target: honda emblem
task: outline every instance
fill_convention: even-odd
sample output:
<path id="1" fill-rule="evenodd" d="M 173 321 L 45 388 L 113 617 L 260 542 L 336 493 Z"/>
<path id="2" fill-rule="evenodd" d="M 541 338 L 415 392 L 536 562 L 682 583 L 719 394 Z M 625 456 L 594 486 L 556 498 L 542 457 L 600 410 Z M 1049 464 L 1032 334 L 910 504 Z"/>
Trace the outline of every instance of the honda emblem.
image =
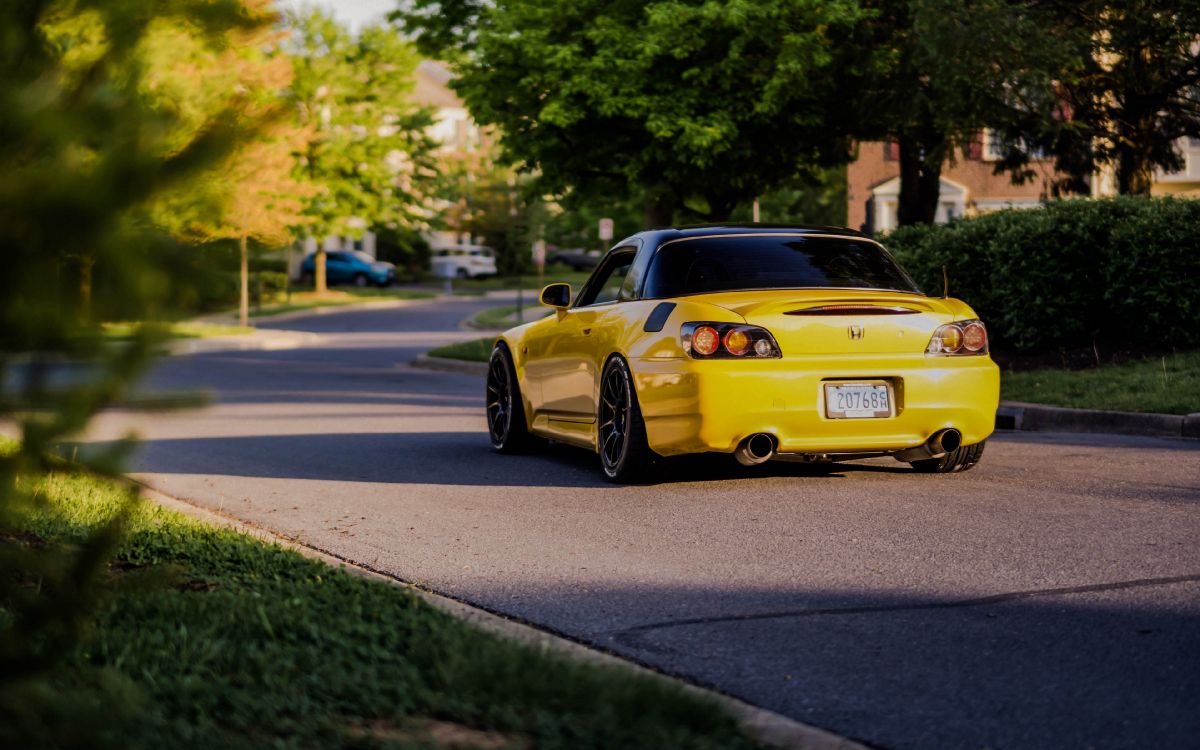
<path id="1" fill-rule="evenodd" d="M 864 330 L 862 326 L 856 325 L 850 325 L 848 328 L 848 335 L 851 340 L 861 340 L 864 336 Z"/>

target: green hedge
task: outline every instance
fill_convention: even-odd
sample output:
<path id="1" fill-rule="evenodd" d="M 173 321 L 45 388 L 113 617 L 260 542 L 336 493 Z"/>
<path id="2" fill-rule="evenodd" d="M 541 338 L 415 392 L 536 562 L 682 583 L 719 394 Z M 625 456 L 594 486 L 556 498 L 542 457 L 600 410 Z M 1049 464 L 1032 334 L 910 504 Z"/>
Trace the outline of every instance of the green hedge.
<path id="1" fill-rule="evenodd" d="M 950 295 L 971 304 L 988 325 L 993 339 L 1002 347 L 1020 350 L 1079 347 L 1092 345 L 1175 346 L 1200 344 L 1200 200 L 1124 197 L 1111 199 L 1056 201 L 1034 210 L 1007 210 L 941 225 L 899 228 L 882 239 L 928 294 L 941 294 L 943 265 L 948 275 Z"/>

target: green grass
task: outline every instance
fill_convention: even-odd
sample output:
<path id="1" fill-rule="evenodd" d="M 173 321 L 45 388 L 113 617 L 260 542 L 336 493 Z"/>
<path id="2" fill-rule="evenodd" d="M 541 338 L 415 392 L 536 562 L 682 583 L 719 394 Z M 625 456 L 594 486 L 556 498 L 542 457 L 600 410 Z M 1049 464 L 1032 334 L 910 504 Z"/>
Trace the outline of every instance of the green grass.
<path id="1" fill-rule="evenodd" d="M 244 335 L 254 332 L 253 328 L 234 325 L 211 324 L 192 321 L 163 323 L 167 339 L 178 339 L 207 338 L 221 336 Z M 133 322 L 113 322 L 103 324 L 103 332 L 106 337 L 117 340 L 127 339 L 131 337 L 135 328 L 142 324 Z"/>
<path id="2" fill-rule="evenodd" d="M 1182 414 L 1200 412 L 1200 351 L 1190 351 L 1167 356 L 1085 370 L 1048 369 L 1002 374 L 1002 399 L 1070 407 L 1125 411 Z"/>
<path id="3" fill-rule="evenodd" d="M 481 311 L 472 317 L 472 323 L 479 328 L 506 329 L 519 324 L 515 317 L 518 310 L 517 306 L 512 305 L 485 309 Z M 550 314 L 552 309 L 540 306 L 537 302 L 534 302 L 544 314 Z M 521 309 L 527 310 L 532 306 L 526 303 Z"/>
<path id="4" fill-rule="evenodd" d="M 477 339 L 459 342 L 436 348 L 427 352 L 431 356 L 477 362 L 487 362 L 490 357 L 492 348 L 495 341 L 495 337 L 486 337 Z"/>
<path id="5" fill-rule="evenodd" d="M 756 748 L 717 707 L 660 681 L 589 665 L 489 635 L 431 607 L 407 589 L 352 575 L 273 544 L 198 521 L 145 502 L 133 514 L 126 538 L 111 567 L 112 592 L 88 633 L 54 679 L 55 690 L 95 702 L 109 718 L 114 746 L 153 748 L 393 748 L 492 747 L 554 749 L 621 748 Z M 63 472 L 43 482 L 46 506 L 25 525 L 42 543 L 72 545 L 119 508 L 120 493 L 100 480 Z"/>
<path id="6" fill-rule="evenodd" d="M 251 317 L 267 317 L 295 311 L 308 310 L 324 307 L 345 305 L 377 300 L 394 299 L 404 300 L 429 299 L 436 296 L 436 292 L 420 290 L 367 287 L 329 290 L 325 295 L 318 295 L 310 291 L 293 292 L 291 300 L 264 305 L 258 309 L 252 306 L 250 310 Z"/>

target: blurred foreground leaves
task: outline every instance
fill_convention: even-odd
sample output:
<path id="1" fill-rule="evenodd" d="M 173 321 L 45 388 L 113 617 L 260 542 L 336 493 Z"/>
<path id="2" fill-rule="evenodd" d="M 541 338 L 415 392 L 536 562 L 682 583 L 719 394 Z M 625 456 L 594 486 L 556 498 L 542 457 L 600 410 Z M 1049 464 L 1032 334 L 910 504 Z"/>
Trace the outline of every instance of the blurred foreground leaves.
<path id="1" fill-rule="evenodd" d="M 203 106 L 171 94 L 171 75 L 198 76 L 204 71 L 153 66 L 155 44 L 214 55 L 241 54 L 236 45 L 268 29 L 275 19 L 266 2 L 230 0 L 8 0 L 0 6 L 0 318 L 0 428 L 19 442 L 0 456 L 0 724 L 17 731 L 16 746 L 94 746 L 105 733 L 97 730 L 131 704 L 116 690 L 111 706 L 86 705 L 55 689 L 55 668 L 78 638 L 102 593 L 106 562 L 138 492 L 128 484 L 126 506 L 79 544 L 64 548 L 17 532 L 17 520 L 38 505 L 37 480 L 62 466 L 56 452 L 64 441 L 80 434 L 97 411 L 119 402 L 148 363 L 158 334 L 146 326 L 120 345 L 104 339 L 97 321 L 110 317 L 150 320 L 167 306 L 176 290 L 165 261 L 175 242 L 145 219 L 151 207 L 191 183 L 261 131 L 265 118 L 251 115 L 238 97 Z M 132 443 L 125 439 L 75 461 L 75 470 L 115 477 Z"/>

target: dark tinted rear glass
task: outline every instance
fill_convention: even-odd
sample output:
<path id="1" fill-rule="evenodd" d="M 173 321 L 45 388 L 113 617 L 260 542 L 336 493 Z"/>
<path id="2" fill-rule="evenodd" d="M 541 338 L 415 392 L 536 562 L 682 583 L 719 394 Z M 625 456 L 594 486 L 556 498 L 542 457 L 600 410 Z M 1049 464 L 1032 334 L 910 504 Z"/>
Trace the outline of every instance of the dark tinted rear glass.
<path id="1" fill-rule="evenodd" d="M 659 249 L 652 262 L 644 291 L 644 297 L 657 298 L 735 290 L 810 288 L 858 288 L 885 289 L 920 293 L 915 284 L 887 252 L 873 242 L 850 238 L 790 235 L 786 236 L 728 236 L 687 239 L 668 244 Z"/>

